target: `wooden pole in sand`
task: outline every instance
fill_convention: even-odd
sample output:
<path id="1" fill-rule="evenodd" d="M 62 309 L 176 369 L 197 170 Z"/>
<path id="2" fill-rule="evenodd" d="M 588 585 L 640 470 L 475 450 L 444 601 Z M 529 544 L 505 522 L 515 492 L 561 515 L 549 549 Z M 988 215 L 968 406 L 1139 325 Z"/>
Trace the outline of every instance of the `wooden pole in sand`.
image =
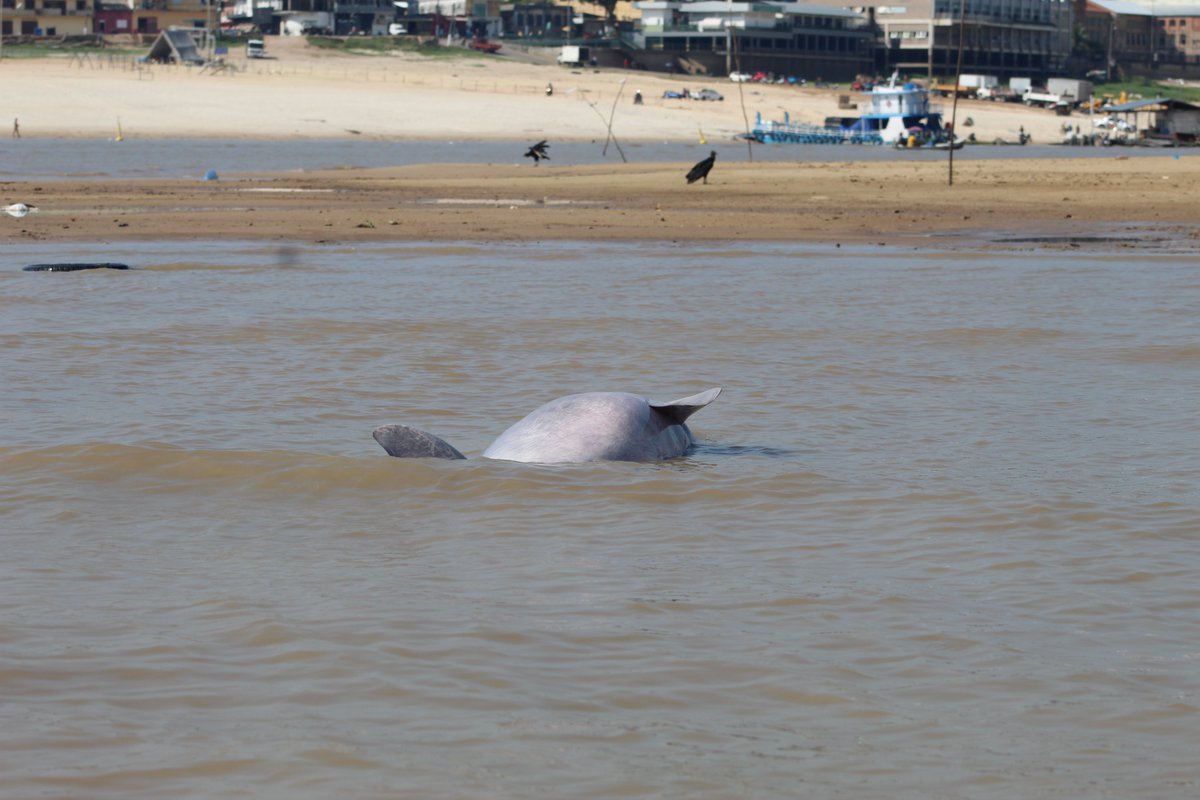
<path id="1" fill-rule="evenodd" d="M 613 120 L 617 104 L 625 83 L 625 79 L 623 78 L 619 81 L 619 86 L 615 97 L 613 103 L 607 123 L 607 138 L 601 154 L 606 156 L 607 152 L 607 148 L 610 141 L 615 141 L 615 137 L 612 131 Z M 624 162 L 624 156 L 622 152 L 622 157 Z"/>
<path id="2" fill-rule="evenodd" d="M 737 84 L 741 108 L 744 124 L 748 155 L 748 162 L 753 164 L 753 140 L 750 134 L 750 128 L 744 100 L 744 94 L 742 88 L 743 81 L 738 80 Z M 735 66 L 736 70 L 741 74 L 740 58 L 740 54 L 738 42 L 738 37 L 730 30 L 730 40 L 734 54 Z"/>
<path id="3" fill-rule="evenodd" d="M 968 0 L 960 0 L 960 13 L 957 62 L 955 77 L 954 94 L 952 105 L 951 126 L 949 146 L 948 175 L 948 185 L 953 186 L 953 167 L 955 146 L 955 140 L 957 133 L 956 116 L 959 93 L 959 82 L 961 78 L 963 61 L 965 33 L 965 13 Z"/>

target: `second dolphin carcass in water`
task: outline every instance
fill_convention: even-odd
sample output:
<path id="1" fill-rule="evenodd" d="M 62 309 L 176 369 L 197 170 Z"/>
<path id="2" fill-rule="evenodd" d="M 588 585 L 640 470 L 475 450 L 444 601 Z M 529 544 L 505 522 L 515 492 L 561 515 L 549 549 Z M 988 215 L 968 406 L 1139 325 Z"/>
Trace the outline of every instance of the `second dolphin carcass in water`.
<path id="1" fill-rule="evenodd" d="M 681 456 L 694 442 L 686 421 L 690 416 L 716 399 L 722 389 L 714 388 L 699 394 L 666 403 L 655 403 L 637 395 L 614 392 L 596 392 L 570 395 L 546 403 L 506 430 L 482 453 L 485 458 L 532 463 L 572 463 L 594 461 L 650 461 Z M 437 436 L 402 425 L 386 425 L 373 430 L 374 437 L 390 456 L 465 459 L 459 451 Z"/>

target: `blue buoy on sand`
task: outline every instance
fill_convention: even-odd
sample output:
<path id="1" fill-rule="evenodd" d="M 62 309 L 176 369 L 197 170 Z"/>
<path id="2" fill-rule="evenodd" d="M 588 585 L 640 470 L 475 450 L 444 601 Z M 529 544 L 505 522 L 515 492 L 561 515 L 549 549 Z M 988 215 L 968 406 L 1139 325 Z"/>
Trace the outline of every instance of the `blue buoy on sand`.
<path id="1" fill-rule="evenodd" d="M 209 181 L 218 180 L 218 174 L 214 169 L 210 169 L 205 173 L 204 179 Z"/>

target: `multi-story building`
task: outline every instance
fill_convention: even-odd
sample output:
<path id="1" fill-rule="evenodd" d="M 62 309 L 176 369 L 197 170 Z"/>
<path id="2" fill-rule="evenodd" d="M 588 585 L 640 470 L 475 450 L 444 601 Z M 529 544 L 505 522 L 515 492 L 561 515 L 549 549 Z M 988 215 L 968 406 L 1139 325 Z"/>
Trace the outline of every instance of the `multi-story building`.
<path id="1" fill-rule="evenodd" d="M 516 34 L 511 28 L 506 28 L 502 21 L 505 13 L 503 9 L 510 8 L 497 0 L 407 0 L 408 4 L 402 21 L 410 34 L 472 38 Z M 565 16 L 569 11 L 568 7 L 557 7 Z M 530 4 L 530 8 L 540 8 L 543 4 Z"/>
<path id="2" fill-rule="evenodd" d="M 967 0 L 965 19 L 960 0 L 906 0 L 904 5 L 876 6 L 875 17 L 880 33 L 880 70 L 943 76 L 954 74 L 958 63 L 960 29 L 963 33 L 963 71 L 1009 77 L 1016 75 L 1057 74 L 1063 69 L 1071 50 L 1071 6 L 1066 0 Z"/>
<path id="3" fill-rule="evenodd" d="M 228 20 L 252 23 L 267 32 L 298 35 L 305 32 L 319 32 L 337 35 L 382 35 L 388 33 L 389 25 L 397 18 L 397 8 L 392 0 L 237 0 L 229 4 Z"/>
<path id="4" fill-rule="evenodd" d="M 736 69 L 822 77 L 831 80 L 847 80 L 873 71 L 873 33 L 868 15 L 846 8 L 794 2 L 730 2 L 726 0 L 703 0 L 694 3 L 677 0 L 647 0 L 634 4 L 642 12 L 642 24 L 634 42 L 639 50 L 638 61 L 656 67 L 655 60 L 710 72 L 724 72 Z"/>
<path id="5" fill-rule="evenodd" d="M 1200 7 L 1166 3 L 1150 5 L 1119 0 L 1076 0 L 1075 17 L 1082 30 L 1081 48 L 1091 67 L 1118 75 L 1134 74 L 1195 75 L 1200 69 Z"/>
<path id="6" fill-rule="evenodd" d="M 1091 0 L 1077 0 L 1076 17 L 1081 33 L 1079 45 L 1090 59 L 1089 66 L 1117 75 L 1131 71 L 1149 71 L 1153 62 L 1152 56 L 1153 26 L 1149 9 L 1130 2 L 1095 2 Z"/>
<path id="7" fill-rule="evenodd" d="M 0 0 L 3 10 L 0 23 L 0 35 L 11 36 L 53 36 L 84 35 L 92 32 L 94 9 L 94 0 Z"/>
<path id="8" fill-rule="evenodd" d="M 348 35 L 352 33 L 373 34 L 371 33 L 386 34 L 390 23 L 396 18 L 396 9 L 391 0 L 332 0 L 333 29 L 334 35 Z"/>
<path id="9" fill-rule="evenodd" d="M 1157 67 L 1174 72 L 1173 67 L 1194 73 L 1200 65 L 1200 6 L 1164 5 L 1152 7 L 1155 32 L 1155 40 L 1151 56 Z"/>
<path id="10" fill-rule="evenodd" d="M 799 2 L 755 2 L 648 0 L 634 5 L 642 11 L 642 35 L 645 48 L 688 53 L 725 50 L 726 30 L 736 30 L 743 60 L 757 69 L 820 75 L 840 81 L 859 73 L 889 74 L 894 71 L 940 77 L 954 74 L 958 64 L 959 40 L 962 35 L 963 71 L 1008 77 L 1062 74 L 1072 50 L 1072 10 L 1069 0 L 967 0 L 965 19 L 960 0 L 905 0 L 905 4 L 847 8 Z"/>
<path id="11" fill-rule="evenodd" d="M 503 31 L 505 35 L 525 38 L 538 37 L 556 39 L 563 37 L 563 32 L 569 30 L 575 16 L 574 9 L 568 5 L 561 5 L 550 2 L 533 2 L 529 3 L 507 3 L 500 5 L 497 12 L 503 23 Z M 438 3 L 439 0 L 421 0 L 422 13 L 429 13 L 426 9 L 428 3 Z M 443 4 L 448 0 L 440 0 Z"/>
<path id="12" fill-rule="evenodd" d="M 93 32 L 106 35 L 127 34 L 152 34 L 174 27 L 204 28 L 219 25 L 220 11 L 219 0 L 208 1 L 204 0 L 102 0 L 96 3 Z"/>

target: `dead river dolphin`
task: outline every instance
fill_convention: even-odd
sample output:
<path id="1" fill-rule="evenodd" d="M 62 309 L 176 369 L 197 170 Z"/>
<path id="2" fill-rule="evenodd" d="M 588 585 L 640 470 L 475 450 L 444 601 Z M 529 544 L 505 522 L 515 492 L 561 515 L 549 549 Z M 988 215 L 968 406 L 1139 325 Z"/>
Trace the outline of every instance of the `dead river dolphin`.
<path id="1" fill-rule="evenodd" d="M 615 392 L 595 392 L 569 395 L 546 403 L 504 431 L 483 453 L 484 458 L 521 462 L 550 464 L 598 461 L 648 461 L 672 458 L 684 454 L 694 441 L 686 422 L 691 415 L 714 401 L 722 391 L 719 387 L 667 403 L 657 403 L 637 395 Z M 402 425 L 387 425 L 374 429 L 373 436 L 390 456 L 465 459 L 457 449 L 435 435 Z"/>

